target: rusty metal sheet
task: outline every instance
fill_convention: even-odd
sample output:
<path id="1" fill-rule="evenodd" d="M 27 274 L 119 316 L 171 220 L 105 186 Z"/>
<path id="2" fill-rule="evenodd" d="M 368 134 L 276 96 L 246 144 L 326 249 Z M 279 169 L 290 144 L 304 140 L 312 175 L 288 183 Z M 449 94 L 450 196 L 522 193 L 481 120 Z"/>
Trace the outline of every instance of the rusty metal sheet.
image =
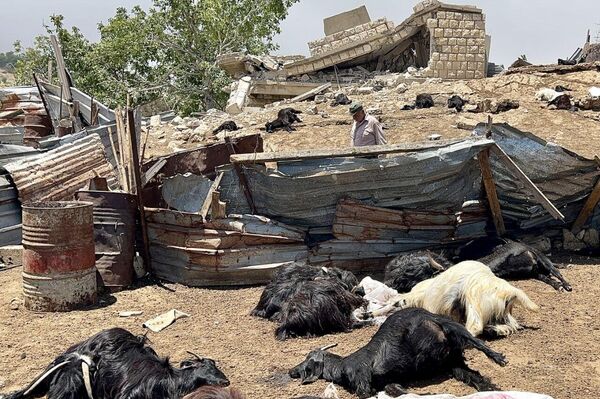
<path id="1" fill-rule="evenodd" d="M 77 191 L 76 200 L 93 203 L 94 207 L 93 211 L 95 252 L 96 256 L 96 267 L 99 273 L 99 286 L 111 292 L 119 291 L 131 285 L 135 276 L 133 263 L 135 254 L 135 237 L 137 202 L 136 196 L 127 193 L 104 191 Z"/>
<path id="2" fill-rule="evenodd" d="M 144 188 L 144 201 L 148 206 L 165 208 L 169 205 L 162 198 L 160 187 L 161 179 L 179 174 L 191 173 L 196 175 L 200 175 L 213 179 L 215 175 L 216 168 L 221 165 L 229 164 L 229 157 L 232 152 L 239 153 L 263 152 L 263 142 L 260 134 L 255 134 L 231 139 L 231 146 L 224 142 L 220 142 L 206 146 L 202 146 L 192 150 L 187 150 L 175 153 L 165 157 L 155 158 L 149 160 L 143 164 L 142 170 L 145 172 L 156 163 L 159 159 L 166 159 L 167 163 L 162 167 L 159 174 L 154 178 L 150 180 Z"/>
<path id="3" fill-rule="evenodd" d="M 93 134 L 38 156 L 15 162 L 5 165 L 18 190 L 19 198 L 22 203 L 34 201 L 42 201 L 72 199 L 75 192 L 83 187 L 92 178 L 97 176 L 107 178 L 111 190 L 118 187 L 114 168 L 108 163 L 99 135 Z"/>
<path id="4" fill-rule="evenodd" d="M 250 215 L 231 215 L 226 219 L 203 223 L 201 215 L 162 209 L 153 209 L 147 208 L 146 213 L 150 246 L 152 271 L 159 277 L 169 281 L 195 286 L 228 285 L 245 285 L 263 283 L 269 280 L 274 269 L 287 262 L 307 257 L 307 248 L 305 244 L 303 231 L 272 221 L 267 218 Z"/>

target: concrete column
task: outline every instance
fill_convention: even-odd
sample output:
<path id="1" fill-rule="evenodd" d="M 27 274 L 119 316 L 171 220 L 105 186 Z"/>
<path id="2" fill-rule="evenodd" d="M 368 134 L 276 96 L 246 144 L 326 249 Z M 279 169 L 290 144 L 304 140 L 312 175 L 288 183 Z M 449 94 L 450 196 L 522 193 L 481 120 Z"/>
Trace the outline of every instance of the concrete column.
<path id="1" fill-rule="evenodd" d="M 251 84 L 251 77 L 247 76 L 240 79 L 237 83 L 237 87 L 231 93 L 229 99 L 225 108 L 225 111 L 230 114 L 238 114 L 242 112 L 247 101 L 247 98 L 250 92 Z"/>

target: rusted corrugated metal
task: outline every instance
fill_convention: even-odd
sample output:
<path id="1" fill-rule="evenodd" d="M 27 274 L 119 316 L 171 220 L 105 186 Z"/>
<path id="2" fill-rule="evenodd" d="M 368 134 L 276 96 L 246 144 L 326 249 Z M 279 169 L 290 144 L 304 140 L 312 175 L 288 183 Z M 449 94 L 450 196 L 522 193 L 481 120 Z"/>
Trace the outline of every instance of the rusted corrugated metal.
<path id="1" fill-rule="evenodd" d="M 28 309 L 36 311 L 65 311 L 96 303 L 97 293 L 93 230 L 92 204 L 83 202 L 41 202 L 23 206 L 23 284 L 24 304 Z"/>
<path id="2" fill-rule="evenodd" d="M 167 161 L 160 171 L 159 176 L 166 177 L 189 173 L 200 176 L 200 175 L 211 178 L 215 177 L 215 170 L 218 166 L 230 163 L 230 155 L 234 153 L 250 153 L 263 151 L 263 140 L 259 134 L 255 134 L 231 139 L 230 143 L 220 142 L 190 150 L 181 151 L 164 157 L 154 158 L 144 163 L 142 170 L 145 172 L 162 158 Z M 148 206 L 166 208 L 167 204 L 163 201 L 159 186 L 160 184 L 159 178 L 151 179 L 144 189 L 144 201 Z"/>
<path id="3" fill-rule="evenodd" d="M 96 265 L 99 275 L 99 286 L 111 292 L 119 291 L 127 287 L 133 282 L 134 274 L 133 262 L 135 253 L 134 249 L 137 205 L 136 196 L 127 193 L 103 191 L 77 191 L 76 200 L 92 203 L 94 207 L 93 211 L 94 223 L 94 236 L 96 259 Z"/>
<path id="4" fill-rule="evenodd" d="M 117 182 L 114 170 L 108 162 L 99 136 L 94 134 L 61 146 L 42 155 L 5 165 L 18 190 L 19 198 L 22 203 L 34 201 L 42 201 L 72 199 L 76 191 L 84 187 L 90 179 L 97 176 L 107 178 L 111 190 L 117 188 Z"/>
<path id="5" fill-rule="evenodd" d="M 478 198 L 480 193 L 479 183 L 481 174 L 478 163 L 474 158 L 477 153 L 494 144 L 489 140 L 467 140 L 439 148 L 392 155 L 381 158 L 368 158 L 348 157 L 317 159 L 305 159 L 278 162 L 276 171 L 259 164 L 244 165 L 243 169 L 258 213 L 291 225 L 315 228 L 331 229 L 338 201 L 343 198 L 350 198 L 385 208 L 402 209 L 459 210 L 465 200 Z M 243 212 L 248 208 L 244 196 L 240 195 L 234 171 L 227 170 L 220 185 L 221 199 L 228 203 L 228 211 Z"/>
<path id="6" fill-rule="evenodd" d="M 307 257 L 307 248 L 304 244 L 304 232 L 262 217 L 247 215 L 232 215 L 228 218 L 204 223 L 201 216 L 197 214 L 179 212 L 163 209 L 146 209 L 146 215 L 150 242 L 151 262 L 151 269 L 159 277 L 169 281 L 195 286 L 243 285 L 263 283 L 269 281 L 272 272 L 283 263 Z"/>
<path id="7" fill-rule="evenodd" d="M 33 115 L 47 115 L 38 91 L 36 87 L 9 87 L 7 88 L 0 88 L 0 127 L 16 127 L 25 125 L 25 117 Z M 13 112 L 15 111 L 22 111 L 20 112 Z"/>

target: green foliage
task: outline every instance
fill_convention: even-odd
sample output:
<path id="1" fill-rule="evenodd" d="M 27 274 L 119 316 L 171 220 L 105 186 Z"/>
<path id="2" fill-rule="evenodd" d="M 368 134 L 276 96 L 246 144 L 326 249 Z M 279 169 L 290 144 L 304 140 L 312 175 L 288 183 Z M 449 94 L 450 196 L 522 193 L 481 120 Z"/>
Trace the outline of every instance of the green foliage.
<path id="1" fill-rule="evenodd" d="M 261 55 L 275 49 L 273 38 L 279 31 L 279 22 L 286 17 L 288 8 L 299 0 L 154 0 L 154 7 L 147 12 L 136 6 L 129 12 L 123 8 L 118 8 L 114 16 L 104 24 L 99 24 L 100 39 L 98 43 L 90 43 L 76 27 L 64 29 L 62 16 L 51 16 L 52 27 L 46 27 L 48 34 L 56 34 L 61 44 L 65 62 L 77 87 L 110 106 L 125 105 L 128 95 L 133 106 L 160 99 L 183 114 L 224 105 L 227 96 L 220 90 L 231 81 L 216 63 L 217 56 L 229 52 L 243 52 Z M 19 83 L 29 83 L 33 72 L 44 74 L 52 54 L 48 36 L 38 36 L 31 48 L 25 49 L 17 43 L 14 50 L 21 59 L 17 63 L 15 72 Z"/>
<path id="2" fill-rule="evenodd" d="M 18 61 L 19 57 L 17 54 L 12 51 L 11 51 L 4 53 L 0 53 L 0 68 L 6 69 L 7 70 L 12 71 L 14 68 L 15 63 Z"/>

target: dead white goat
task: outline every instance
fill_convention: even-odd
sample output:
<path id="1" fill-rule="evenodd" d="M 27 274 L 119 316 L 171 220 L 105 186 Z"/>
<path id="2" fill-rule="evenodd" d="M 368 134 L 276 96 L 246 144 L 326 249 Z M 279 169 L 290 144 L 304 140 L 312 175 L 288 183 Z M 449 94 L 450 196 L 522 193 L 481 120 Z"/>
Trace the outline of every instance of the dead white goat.
<path id="1" fill-rule="evenodd" d="M 511 313 L 515 304 L 519 304 L 531 311 L 537 311 L 539 308 L 524 292 L 498 277 L 483 263 L 475 261 L 463 261 L 432 278 L 421 282 L 414 286 L 410 292 L 398 295 L 390 300 L 387 306 L 377 310 L 363 314 L 363 317 L 376 317 L 383 316 L 401 308 L 412 307 L 420 307 L 434 313 L 448 316 L 459 322 L 463 322 L 468 331 L 475 336 L 480 335 L 485 330 L 493 331 L 500 336 L 506 336 L 517 331 L 521 326 Z"/>

